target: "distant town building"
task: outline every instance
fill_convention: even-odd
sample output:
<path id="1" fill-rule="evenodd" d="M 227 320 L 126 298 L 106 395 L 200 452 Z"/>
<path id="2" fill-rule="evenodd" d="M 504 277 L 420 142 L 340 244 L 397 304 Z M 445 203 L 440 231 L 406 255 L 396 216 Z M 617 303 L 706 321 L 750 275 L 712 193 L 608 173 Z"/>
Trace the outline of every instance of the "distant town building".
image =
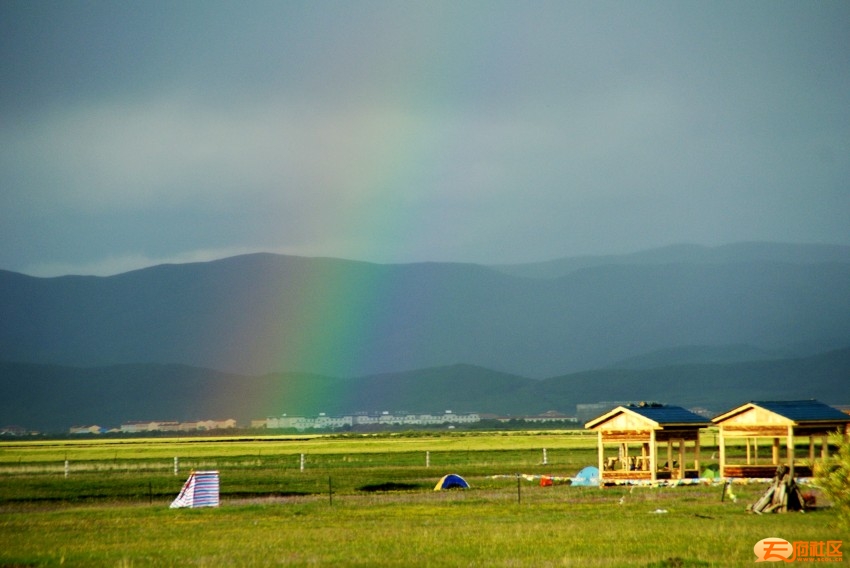
<path id="1" fill-rule="evenodd" d="M 99 426 L 95 425 L 90 426 L 73 426 L 69 429 L 71 434 L 100 434 L 105 430 Z"/>
<path id="2" fill-rule="evenodd" d="M 125 433 L 168 432 L 208 431 L 210 430 L 231 429 L 236 427 L 236 422 L 233 418 L 224 420 L 207 420 L 183 422 L 169 421 L 133 421 L 123 423 L 120 428 L 120 432 Z"/>
<path id="3" fill-rule="evenodd" d="M 12 425 L 8 425 L 0 428 L 0 436 L 22 436 L 35 434 L 22 426 Z"/>
<path id="4" fill-rule="evenodd" d="M 467 413 L 459 414 L 448 410 L 441 414 L 435 414 L 393 413 L 386 411 L 376 414 L 362 413 L 337 416 L 329 416 L 323 413 L 313 417 L 283 415 L 276 417 L 270 417 L 265 420 L 265 427 L 269 429 L 294 429 L 300 431 L 314 429 L 335 429 L 347 427 L 380 425 L 395 426 L 443 425 L 447 424 L 451 425 L 475 423 L 480 421 L 480 416 L 476 413 Z M 252 426 L 259 425 L 264 421 L 252 421 Z"/>
<path id="5" fill-rule="evenodd" d="M 228 419 L 226 420 L 202 420 L 195 422 L 183 422 L 178 425 L 178 430 L 183 431 L 204 431 L 224 429 L 231 429 L 236 427 L 236 421 L 233 419 Z"/>
<path id="6" fill-rule="evenodd" d="M 495 419 L 501 422 L 518 421 L 537 423 L 565 422 L 576 423 L 579 421 L 576 417 L 563 414 L 553 410 L 551 410 L 539 415 L 498 416 Z"/>

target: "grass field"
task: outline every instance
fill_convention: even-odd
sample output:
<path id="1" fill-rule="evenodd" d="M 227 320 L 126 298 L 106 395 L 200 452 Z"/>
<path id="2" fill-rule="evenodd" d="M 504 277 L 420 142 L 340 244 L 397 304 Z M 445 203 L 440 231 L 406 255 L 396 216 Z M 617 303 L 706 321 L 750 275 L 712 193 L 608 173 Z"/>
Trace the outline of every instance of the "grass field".
<path id="1" fill-rule="evenodd" d="M 534 475 L 573 476 L 582 466 L 595 463 L 595 437 L 579 433 L 545 432 L 476 434 L 232 439 L 100 440 L 0 444 L 0 566 L 677 566 L 735 566 L 752 564 L 754 543 L 771 536 L 793 541 L 850 540 L 836 528 L 834 513 L 826 507 L 805 514 L 751 515 L 744 511 L 764 490 L 764 485 L 735 485 L 736 502 L 721 498 L 721 486 L 637 488 L 581 488 L 564 484 L 541 488 Z M 168 509 L 191 469 L 217 469 L 221 476 L 222 507 L 214 509 Z M 443 473 L 463 474 L 473 488 L 462 491 L 433 492 L 433 486 Z M 174 457 L 178 457 L 179 474 L 174 474 Z"/>

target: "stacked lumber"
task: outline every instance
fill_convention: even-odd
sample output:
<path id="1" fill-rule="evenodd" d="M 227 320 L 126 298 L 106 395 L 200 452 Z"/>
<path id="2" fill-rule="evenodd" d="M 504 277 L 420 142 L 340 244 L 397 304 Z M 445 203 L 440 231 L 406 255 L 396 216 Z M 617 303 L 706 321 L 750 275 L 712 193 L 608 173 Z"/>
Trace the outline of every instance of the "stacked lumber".
<path id="1" fill-rule="evenodd" d="M 789 511 L 801 511 L 805 509 L 805 501 L 794 479 L 788 466 L 780 465 L 777 469 L 771 484 L 759 500 L 749 507 L 749 511 L 759 514 L 773 512 L 779 513 Z"/>

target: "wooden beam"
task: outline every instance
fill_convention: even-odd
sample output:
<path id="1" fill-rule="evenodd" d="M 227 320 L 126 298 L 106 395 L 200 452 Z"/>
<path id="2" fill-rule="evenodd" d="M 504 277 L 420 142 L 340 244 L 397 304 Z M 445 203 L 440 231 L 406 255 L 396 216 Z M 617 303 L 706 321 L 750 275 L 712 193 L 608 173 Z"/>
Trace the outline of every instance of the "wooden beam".
<path id="1" fill-rule="evenodd" d="M 725 474 L 726 462 L 725 447 L 724 428 L 721 426 L 719 430 L 718 448 L 719 452 L 719 472 L 721 479 L 725 479 L 726 475 Z"/>

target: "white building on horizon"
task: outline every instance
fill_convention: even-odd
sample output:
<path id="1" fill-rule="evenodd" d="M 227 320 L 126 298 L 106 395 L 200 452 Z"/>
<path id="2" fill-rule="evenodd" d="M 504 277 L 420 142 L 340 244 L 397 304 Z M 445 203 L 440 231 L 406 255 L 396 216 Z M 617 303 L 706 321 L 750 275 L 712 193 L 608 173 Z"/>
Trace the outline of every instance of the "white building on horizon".
<path id="1" fill-rule="evenodd" d="M 270 429 L 294 429 L 298 430 L 319 429 L 333 429 L 347 427 L 381 425 L 394 426 L 403 425 L 418 426 L 422 425 L 465 424 L 480 422 L 480 416 L 476 413 L 470 413 L 458 414 L 448 410 L 441 414 L 434 414 L 393 413 L 386 411 L 376 414 L 361 413 L 338 416 L 328 416 L 324 412 L 314 417 L 282 415 L 278 417 L 268 417 L 265 422 L 265 428 Z"/>

